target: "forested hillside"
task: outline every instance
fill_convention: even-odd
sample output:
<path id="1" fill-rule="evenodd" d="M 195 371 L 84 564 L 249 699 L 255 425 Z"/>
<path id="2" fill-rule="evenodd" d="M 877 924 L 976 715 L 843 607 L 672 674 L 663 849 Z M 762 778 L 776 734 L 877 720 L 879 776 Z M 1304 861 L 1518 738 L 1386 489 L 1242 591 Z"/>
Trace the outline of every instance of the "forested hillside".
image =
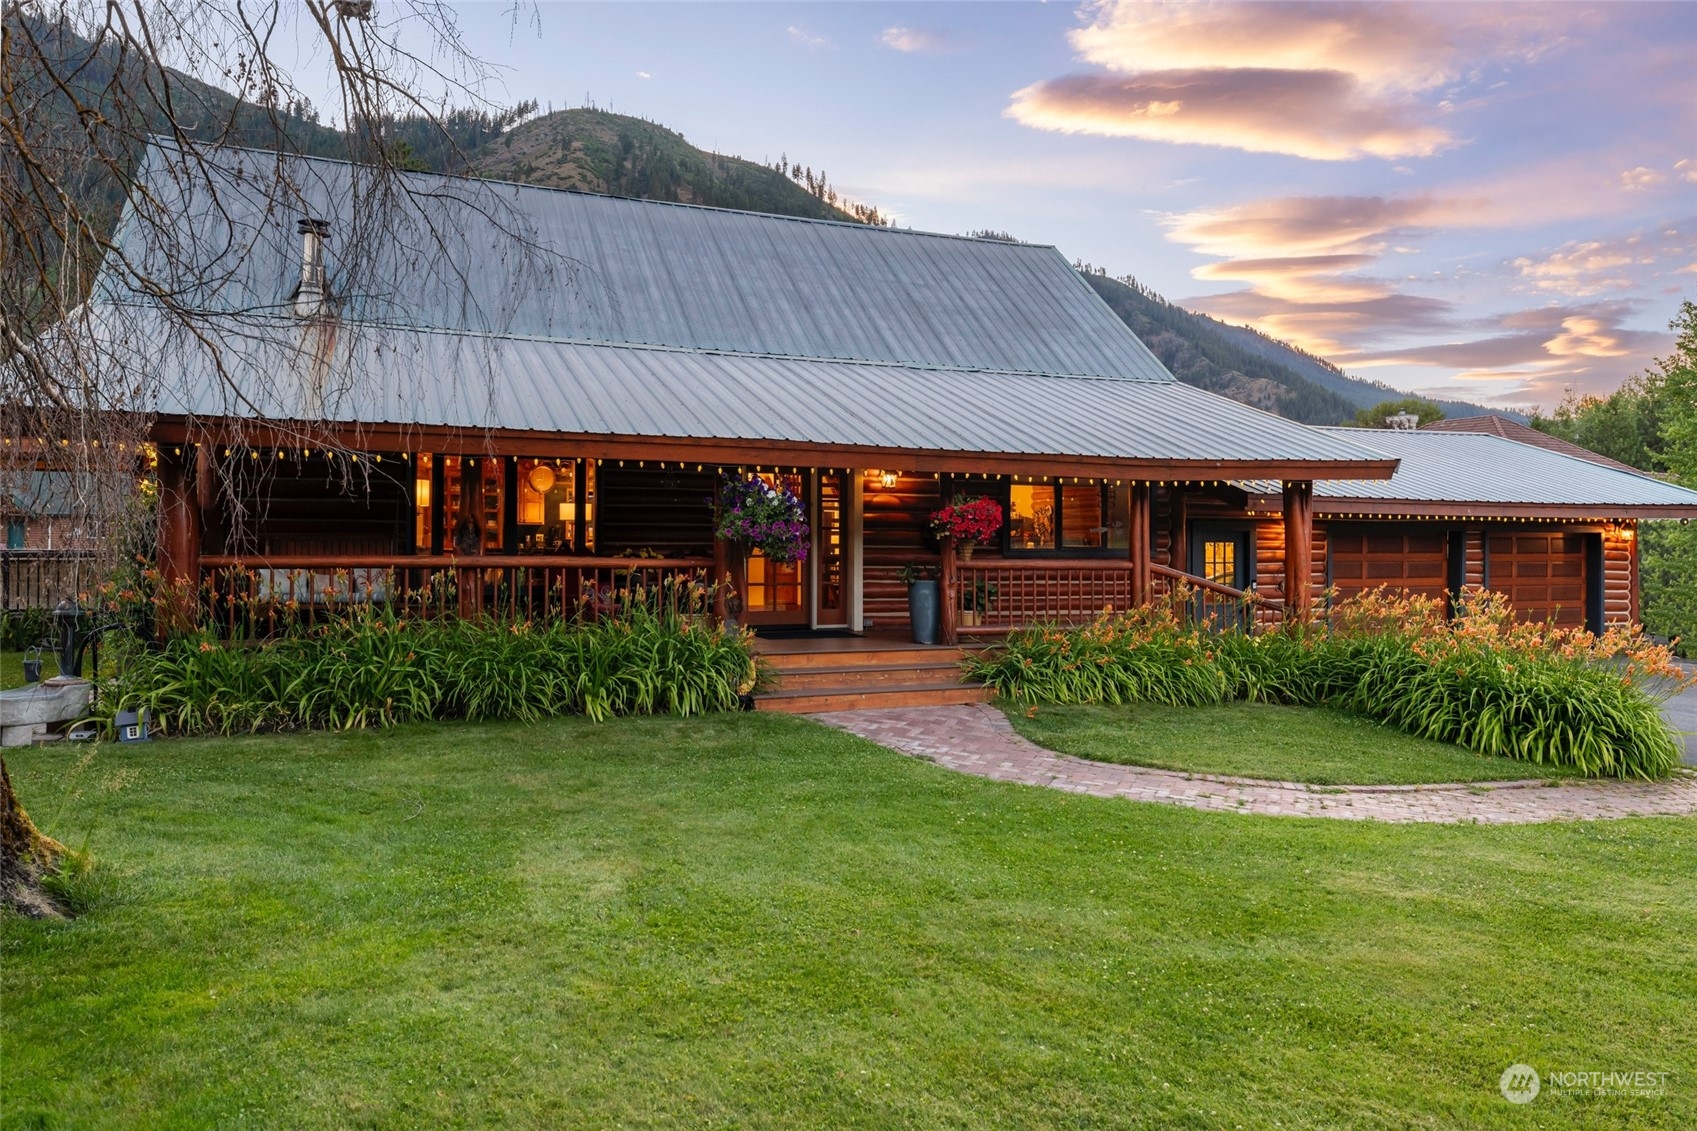
<path id="1" fill-rule="evenodd" d="M 782 158 L 776 167 L 695 148 L 681 134 L 645 120 L 595 109 L 569 109 L 528 120 L 494 137 L 480 140 L 469 152 L 471 170 L 479 175 L 544 186 L 815 218 L 883 224 L 879 210 L 842 199 L 823 173 Z"/>
<path id="2" fill-rule="evenodd" d="M 1115 279 L 1095 270 L 1084 270 L 1082 275 L 1117 315 L 1131 327 L 1169 370 L 1185 382 L 1292 419 L 1314 424 L 1338 424 L 1353 418 L 1355 407 L 1349 400 L 1303 376 L 1290 367 L 1242 347 L 1221 333 L 1219 324 L 1170 303 L 1130 279 Z"/>

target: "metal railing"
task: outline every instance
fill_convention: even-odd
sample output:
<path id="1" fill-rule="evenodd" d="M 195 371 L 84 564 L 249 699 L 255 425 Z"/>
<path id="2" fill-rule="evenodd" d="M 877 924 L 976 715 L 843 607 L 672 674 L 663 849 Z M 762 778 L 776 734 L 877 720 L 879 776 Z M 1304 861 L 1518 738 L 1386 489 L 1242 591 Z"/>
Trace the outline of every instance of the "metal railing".
<path id="1" fill-rule="evenodd" d="M 64 598 L 74 601 L 105 577 L 95 551 L 83 550 L 0 549 L 0 609 L 52 609 Z"/>

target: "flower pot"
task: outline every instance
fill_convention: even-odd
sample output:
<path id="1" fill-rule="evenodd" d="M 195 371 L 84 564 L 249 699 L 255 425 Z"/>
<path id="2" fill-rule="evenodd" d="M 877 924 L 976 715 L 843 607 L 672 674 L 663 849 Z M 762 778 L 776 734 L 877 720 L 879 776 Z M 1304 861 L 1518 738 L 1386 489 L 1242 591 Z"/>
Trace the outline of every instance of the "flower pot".
<path id="1" fill-rule="evenodd" d="M 975 542 L 968 540 L 960 542 L 958 546 L 958 556 L 960 561 L 971 561 L 975 547 Z"/>
<path id="2" fill-rule="evenodd" d="M 960 627 L 975 627 L 981 624 L 981 614 L 978 610 L 972 609 L 962 609 L 959 615 L 958 623 Z"/>
<path id="3" fill-rule="evenodd" d="M 940 628 L 940 606 L 938 581 L 924 580 L 911 583 L 908 590 L 909 613 L 914 643 L 937 644 Z"/>

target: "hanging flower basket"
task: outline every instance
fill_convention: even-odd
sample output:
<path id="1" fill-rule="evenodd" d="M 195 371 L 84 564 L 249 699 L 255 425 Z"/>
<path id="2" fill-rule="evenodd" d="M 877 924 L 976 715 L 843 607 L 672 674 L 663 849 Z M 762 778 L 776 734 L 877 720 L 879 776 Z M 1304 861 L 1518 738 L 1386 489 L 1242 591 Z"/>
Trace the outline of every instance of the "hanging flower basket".
<path id="1" fill-rule="evenodd" d="M 957 494 L 951 503 L 931 514 L 931 527 L 939 538 L 950 538 L 957 542 L 963 560 L 970 560 L 972 547 L 979 542 L 987 542 L 999 532 L 1003 523 L 1003 509 L 997 501 L 983 496 L 971 497 Z"/>
<path id="2" fill-rule="evenodd" d="M 758 476 L 743 477 L 727 475 L 722 482 L 717 500 L 718 512 L 716 533 L 721 537 L 748 550 L 759 549 L 772 561 L 785 564 L 805 561 L 810 543 L 810 531 L 803 502 L 787 489 L 772 486 Z"/>

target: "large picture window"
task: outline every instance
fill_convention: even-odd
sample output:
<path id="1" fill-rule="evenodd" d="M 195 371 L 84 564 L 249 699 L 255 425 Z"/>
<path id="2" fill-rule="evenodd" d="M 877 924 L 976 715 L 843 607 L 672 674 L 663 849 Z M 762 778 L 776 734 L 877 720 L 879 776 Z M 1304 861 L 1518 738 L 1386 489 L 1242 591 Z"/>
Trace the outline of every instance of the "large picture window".
<path id="1" fill-rule="evenodd" d="M 1009 553 L 1107 554 L 1129 550 L 1130 487 L 1126 485 L 1047 482 L 1039 483 L 1014 483 L 1009 486 L 1006 529 L 1006 548 Z"/>

